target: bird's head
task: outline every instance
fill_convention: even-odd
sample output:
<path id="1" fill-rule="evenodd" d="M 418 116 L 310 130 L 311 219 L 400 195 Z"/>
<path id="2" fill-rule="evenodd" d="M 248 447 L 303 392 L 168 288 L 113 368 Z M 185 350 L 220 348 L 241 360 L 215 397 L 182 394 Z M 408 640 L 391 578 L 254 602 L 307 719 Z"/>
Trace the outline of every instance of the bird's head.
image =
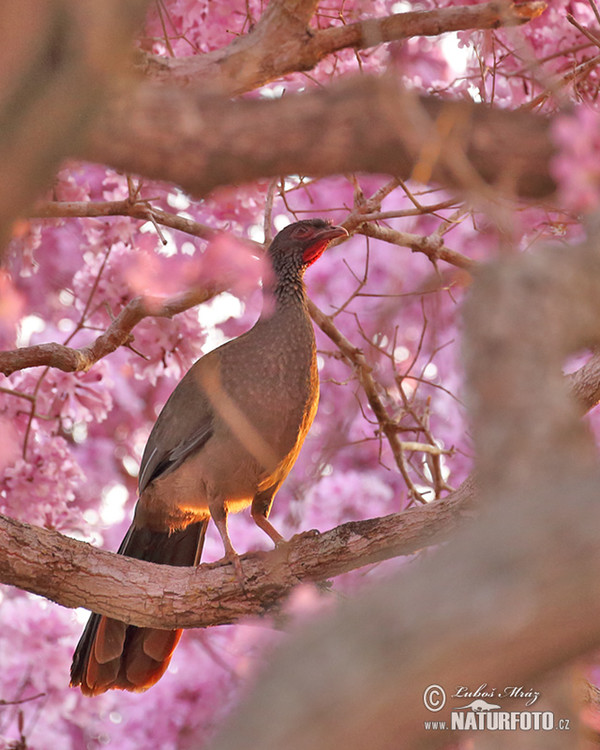
<path id="1" fill-rule="evenodd" d="M 322 219 L 314 218 L 300 221 L 289 225 L 278 233 L 271 244 L 269 251 L 274 267 L 291 264 L 298 268 L 304 269 L 316 261 L 322 254 L 330 242 L 339 237 L 348 236 L 348 232 L 343 227 L 334 225 Z"/>

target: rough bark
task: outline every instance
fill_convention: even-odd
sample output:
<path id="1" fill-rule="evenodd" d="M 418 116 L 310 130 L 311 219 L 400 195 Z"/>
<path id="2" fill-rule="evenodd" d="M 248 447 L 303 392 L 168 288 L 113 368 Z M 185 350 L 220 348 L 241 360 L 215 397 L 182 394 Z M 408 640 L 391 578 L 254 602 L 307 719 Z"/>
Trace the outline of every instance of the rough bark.
<path id="1" fill-rule="evenodd" d="M 116 555 L 50 531 L 0 516 L 0 581 L 46 597 L 66 607 L 85 607 L 135 625 L 160 628 L 199 627 L 230 623 L 252 614 L 262 614 L 273 608 L 300 581 L 321 581 L 367 564 L 414 552 L 443 540 L 470 515 L 469 505 L 475 495 L 472 483 L 466 482 L 450 496 L 433 504 L 378 519 L 347 523 L 322 534 L 307 533 L 296 536 L 287 544 L 273 551 L 249 553 L 241 557 L 245 578 L 245 592 L 241 591 L 231 563 L 221 562 L 185 569 L 153 564 Z"/>

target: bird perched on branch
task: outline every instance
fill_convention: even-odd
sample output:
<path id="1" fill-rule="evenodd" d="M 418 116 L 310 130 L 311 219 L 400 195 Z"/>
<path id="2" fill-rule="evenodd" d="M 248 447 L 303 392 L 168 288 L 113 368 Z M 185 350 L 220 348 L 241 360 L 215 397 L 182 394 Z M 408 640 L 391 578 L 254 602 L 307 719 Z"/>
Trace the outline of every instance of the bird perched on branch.
<path id="1" fill-rule="evenodd" d="M 168 399 L 153 428 L 143 455 L 139 475 L 139 498 L 132 523 L 117 553 L 167 565 L 191 566 L 199 563 L 208 521 L 212 517 L 222 539 L 226 558 L 233 564 L 240 579 L 244 573 L 227 531 L 227 514 L 251 506 L 252 519 L 276 544 L 284 539 L 267 519 L 275 495 L 292 467 L 316 413 L 319 391 L 314 334 L 307 308 L 303 276 L 307 267 L 317 260 L 332 240 L 347 235 L 346 230 L 316 218 L 288 225 L 274 239 L 267 251 L 274 275 L 266 285 L 262 315 L 251 330 L 202 357 L 190 369 Z M 85 695 L 96 695 L 113 688 L 142 692 L 157 682 L 165 671 L 182 631 L 135 627 L 94 613 L 89 618 L 74 655 L 71 671 L 71 686 L 79 686 Z"/>

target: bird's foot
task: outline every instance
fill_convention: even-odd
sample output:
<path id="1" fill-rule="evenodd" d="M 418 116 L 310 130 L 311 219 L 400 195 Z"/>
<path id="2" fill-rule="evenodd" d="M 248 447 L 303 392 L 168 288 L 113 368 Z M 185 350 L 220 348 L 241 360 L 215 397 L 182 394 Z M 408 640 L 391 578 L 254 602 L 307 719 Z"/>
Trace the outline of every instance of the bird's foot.
<path id="1" fill-rule="evenodd" d="M 230 540 L 227 528 L 227 514 L 224 512 L 220 513 L 211 511 L 211 514 L 223 543 L 225 555 L 225 559 L 233 565 L 235 574 L 241 589 L 245 593 L 245 589 L 244 582 L 245 578 L 240 558 Z"/>
<path id="2" fill-rule="evenodd" d="M 244 586 L 245 578 L 243 568 L 240 557 L 235 550 L 226 553 L 226 559 L 233 565 L 234 569 L 235 576 L 241 588 L 243 593 L 246 593 L 245 584 Z"/>

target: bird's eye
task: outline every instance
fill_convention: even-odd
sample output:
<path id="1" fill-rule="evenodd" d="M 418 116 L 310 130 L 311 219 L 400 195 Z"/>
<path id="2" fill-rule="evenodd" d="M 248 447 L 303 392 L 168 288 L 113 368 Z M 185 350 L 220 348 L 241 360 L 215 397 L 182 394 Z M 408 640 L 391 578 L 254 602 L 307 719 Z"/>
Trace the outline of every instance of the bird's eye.
<path id="1" fill-rule="evenodd" d="M 301 226 L 296 229 L 295 234 L 296 236 L 301 237 L 305 237 L 312 233 L 312 231 L 310 227 L 305 226 Z"/>

